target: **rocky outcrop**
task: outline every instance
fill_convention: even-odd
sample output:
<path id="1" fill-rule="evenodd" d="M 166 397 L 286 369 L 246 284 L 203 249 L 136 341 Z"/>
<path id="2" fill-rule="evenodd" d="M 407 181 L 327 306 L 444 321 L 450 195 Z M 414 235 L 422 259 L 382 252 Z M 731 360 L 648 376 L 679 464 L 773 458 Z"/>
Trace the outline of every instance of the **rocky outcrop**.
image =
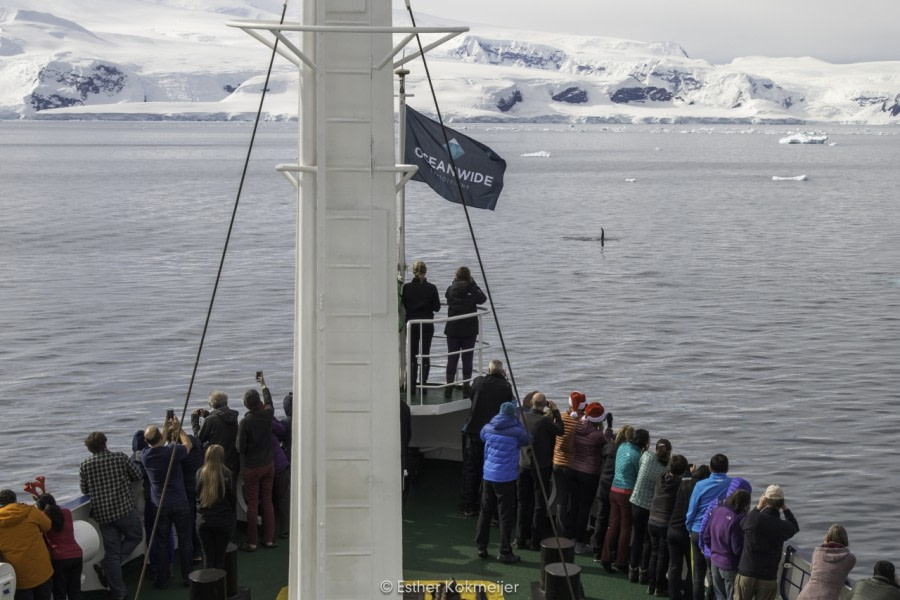
<path id="1" fill-rule="evenodd" d="M 558 102 L 564 102 L 574 104 L 586 103 L 588 100 L 588 95 L 586 90 L 578 87 L 569 87 L 551 96 L 552 100 Z"/>
<path id="2" fill-rule="evenodd" d="M 520 90 L 514 89 L 510 94 L 499 99 L 496 104 L 497 108 L 502 112 L 507 112 L 517 104 L 523 102 L 523 96 Z"/>
<path id="3" fill-rule="evenodd" d="M 661 102 L 667 102 L 672 100 L 674 93 L 663 88 L 650 86 L 648 87 L 638 87 L 620 88 L 614 91 L 610 96 L 610 100 L 615 103 L 621 104 L 634 102 L 643 103 L 648 101 Z"/>
<path id="4" fill-rule="evenodd" d="M 83 105 L 93 96 L 103 96 L 110 98 L 117 96 L 125 89 L 130 77 L 116 66 L 97 62 L 86 68 L 58 61 L 54 61 L 42 68 L 37 77 L 37 86 L 30 96 L 30 108 L 36 112 L 53 108 Z"/>

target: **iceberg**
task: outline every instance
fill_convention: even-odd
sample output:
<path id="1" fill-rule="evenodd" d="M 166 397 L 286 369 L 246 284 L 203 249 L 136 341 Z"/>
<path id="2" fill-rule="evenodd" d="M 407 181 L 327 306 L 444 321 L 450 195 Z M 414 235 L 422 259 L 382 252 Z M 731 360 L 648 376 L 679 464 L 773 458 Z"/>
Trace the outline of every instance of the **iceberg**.
<path id="1" fill-rule="evenodd" d="M 801 133 L 797 133 L 780 139 L 779 144 L 824 144 L 828 137 L 827 135 L 812 135 Z"/>
<path id="2" fill-rule="evenodd" d="M 524 153 L 519 156 L 523 157 L 529 157 L 548 158 L 552 155 L 546 151 L 538 151 L 536 152 L 528 153 Z"/>
<path id="3" fill-rule="evenodd" d="M 773 176 L 772 179 L 774 181 L 807 181 L 807 175 L 803 174 L 802 175 L 792 176 Z"/>

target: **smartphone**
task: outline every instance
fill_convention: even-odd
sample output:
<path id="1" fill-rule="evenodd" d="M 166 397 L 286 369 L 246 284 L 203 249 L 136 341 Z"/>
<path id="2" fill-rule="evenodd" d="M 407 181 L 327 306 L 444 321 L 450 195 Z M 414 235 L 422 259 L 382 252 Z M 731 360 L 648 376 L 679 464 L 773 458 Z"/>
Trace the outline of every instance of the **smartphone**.
<path id="1" fill-rule="evenodd" d="M 174 409 L 168 409 L 166 413 L 166 421 L 171 421 L 175 419 L 175 413 Z"/>
<path id="2" fill-rule="evenodd" d="M 259 381 L 263 374 L 263 371 L 260 370 L 256 372 L 256 380 Z"/>

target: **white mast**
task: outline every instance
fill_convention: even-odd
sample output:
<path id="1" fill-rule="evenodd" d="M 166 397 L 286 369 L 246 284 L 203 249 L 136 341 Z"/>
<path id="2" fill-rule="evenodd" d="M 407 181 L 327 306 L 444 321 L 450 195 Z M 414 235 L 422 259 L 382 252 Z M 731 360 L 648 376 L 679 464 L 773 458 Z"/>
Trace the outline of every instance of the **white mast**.
<path id="1" fill-rule="evenodd" d="M 391 3 L 385 0 L 303 1 L 302 23 L 252 22 L 233 23 L 272 48 L 277 37 L 279 53 L 300 68 L 298 164 L 277 166 L 294 184 L 298 190 L 292 472 L 290 590 L 291 599 L 384 598 L 381 582 L 402 580 L 402 543 L 398 357 L 396 193 L 413 172 L 409 166 L 395 164 L 393 69 L 419 53 L 392 64 L 392 60 L 413 37 L 414 28 L 391 28 Z M 419 32 L 445 33 L 439 44 L 468 28 L 417 28 Z M 393 46 L 393 33 L 407 33 L 402 45 Z M 285 32 L 301 32 L 299 47 Z M 398 184 L 397 173 L 406 174 Z"/>

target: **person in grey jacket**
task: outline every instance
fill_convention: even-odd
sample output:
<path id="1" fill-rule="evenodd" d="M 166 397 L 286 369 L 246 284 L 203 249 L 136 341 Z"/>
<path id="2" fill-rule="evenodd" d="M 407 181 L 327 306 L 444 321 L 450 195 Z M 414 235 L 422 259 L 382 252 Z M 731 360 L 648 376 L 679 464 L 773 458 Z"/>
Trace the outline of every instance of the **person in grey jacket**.
<path id="1" fill-rule="evenodd" d="M 894 564 L 888 561 L 877 561 L 874 567 L 874 576 L 868 579 L 857 581 L 854 585 L 849 597 L 850 600 L 900 600 L 900 589 L 898 585 Z"/>

